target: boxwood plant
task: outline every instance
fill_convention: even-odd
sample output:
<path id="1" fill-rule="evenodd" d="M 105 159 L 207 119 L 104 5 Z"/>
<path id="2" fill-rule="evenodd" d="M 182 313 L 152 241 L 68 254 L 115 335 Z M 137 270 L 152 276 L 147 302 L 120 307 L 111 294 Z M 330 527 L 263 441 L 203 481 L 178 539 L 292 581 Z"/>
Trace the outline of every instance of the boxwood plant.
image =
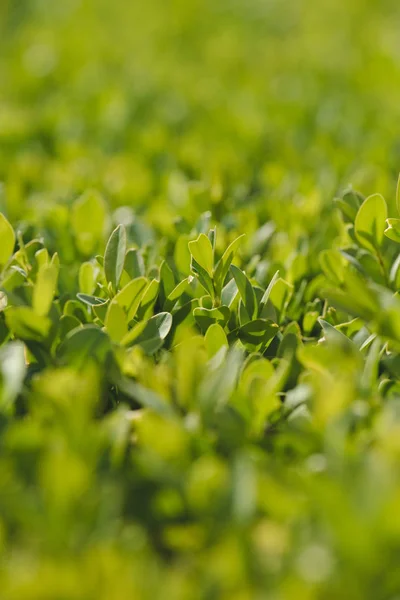
<path id="1" fill-rule="evenodd" d="M 400 10 L 399 0 L 368 0 L 303 2 L 274 0 L 149 0 L 140 3 L 127 0 L 0 0 L 0 540 L 0 600 L 398 600 L 400 596 L 400 189 L 395 190 L 399 165 L 400 69 L 398 41 Z"/>

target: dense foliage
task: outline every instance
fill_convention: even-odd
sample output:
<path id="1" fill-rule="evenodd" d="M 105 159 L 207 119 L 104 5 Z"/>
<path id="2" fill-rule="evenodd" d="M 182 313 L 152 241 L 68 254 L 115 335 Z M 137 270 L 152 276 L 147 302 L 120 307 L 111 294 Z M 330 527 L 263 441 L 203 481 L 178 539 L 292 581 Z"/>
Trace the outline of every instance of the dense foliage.
<path id="1" fill-rule="evenodd" d="M 0 4 L 1 59 L 0 128 L 0 426 L 0 600 L 267 600 L 395 600 L 400 595 L 400 520 L 400 185 L 396 191 L 400 146 L 396 127 L 400 113 L 399 3 L 394 0 L 310 3 L 274 0 L 79 1 L 3 0 Z"/>

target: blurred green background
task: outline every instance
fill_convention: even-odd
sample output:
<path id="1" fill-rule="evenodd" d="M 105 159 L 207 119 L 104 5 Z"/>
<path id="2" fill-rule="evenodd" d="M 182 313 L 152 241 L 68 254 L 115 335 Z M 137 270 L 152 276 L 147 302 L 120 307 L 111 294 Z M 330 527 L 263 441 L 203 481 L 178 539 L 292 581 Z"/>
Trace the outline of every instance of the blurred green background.
<path id="1" fill-rule="evenodd" d="M 227 211 L 251 199 L 254 204 L 273 197 L 274 202 L 287 201 L 299 193 L 310 194 L 316 189 L 327 203 L 335 192 L 350 183 L 363 189 L 391 192 L 400 161 L 400 146 L 397 126 L 400 109 L 400 54 L 398 40 L 400 6 L 396 0 L 353 0 L 349 3 L 325 0 L 319 2 L 267 0 L 146 1 L 68 0 L 54 4 L 43 0 L 1 0 L 0 179 L 6 183 L 9 213 L 16 218 L 30 206 L 49 200 L 63 200 L 92 186 L 102 189 L 113 205 L 156 206 L 161 196 L 172 216 L 190 210 L 180 192 L 182 181 L 201 182 L 215 198 L 224 195 Z"/>

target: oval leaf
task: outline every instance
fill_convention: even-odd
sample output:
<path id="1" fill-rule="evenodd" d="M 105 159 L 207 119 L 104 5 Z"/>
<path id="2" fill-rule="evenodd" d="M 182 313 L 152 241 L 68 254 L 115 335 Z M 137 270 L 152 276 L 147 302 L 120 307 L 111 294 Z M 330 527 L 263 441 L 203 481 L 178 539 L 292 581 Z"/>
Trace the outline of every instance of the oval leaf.
<path id="1" fill-rule="evenodd" d="M 189 249 L 192 256 L 199 265 L 212 277 L 213 271 L 213 250 L 212 245 L 209 239 L 206 235 L 201 233 L 196 240 L 189 242 Z"/>
<path id="2" fill-rule="evenodd" d="M 77 328 L 68 333 L 65 339 L 59 348 L 58 353 L 58 357 L 61 362 L 73 365 L 77 367 L 81 367 L 88 363 L 90 359 L 94 360 L 100 364 L 104 364 L 107 356 L 111 350 L 111 341 L 107 334 L 101 329 L 94 325 L 85 325 L 85 326 Z"/>
<path id="3" fill-rule="evenodd" d="M 257 304 L 255 292 L 252 285 L 247 277 L 239 268 L 234 265 L 231 265 L 231 271 L 234 278 L 236 282 L 243 303 L 250 319 L 252 319 L 256 316 L 257 310 Z"/>
<path id="4" fill-rule="evenodd" d="M 360 207 L 357 213 L 354 226 L 355 235 L 360 245 L 369 250 L 375 253 L 380 247 L 382 243 L 386 226 L 387 210 L 386 200 L 379 194 L 374 194 L 366 199 Z"/>
<path id="5" fill-rule="evenodd" d="M 104 270 L 107 282 L 112 285 L 113 290 L 116 291 L 120 281 L 124 266 L 127 240 L 126 239 L 126 231 L 124 225 L 119 225 L 112 233 L 109 239 L 106 249 L 104 259 Z"/>
<path id="6" fill-rule="evenodd" d="M 77 293 L 77 298 L 84 303 L 89 306 L 101 306 L 107 304 L 109 300 L 86 294 L 81 293 Z"/>

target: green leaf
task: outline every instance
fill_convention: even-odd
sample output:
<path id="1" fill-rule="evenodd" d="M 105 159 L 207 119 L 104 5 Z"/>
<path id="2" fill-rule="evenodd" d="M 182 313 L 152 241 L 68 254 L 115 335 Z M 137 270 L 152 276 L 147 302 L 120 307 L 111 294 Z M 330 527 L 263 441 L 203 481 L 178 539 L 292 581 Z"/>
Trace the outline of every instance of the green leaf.
<path id="1" fill-rule="evenodd" d="M 130 249 L 126 254 L 125 258 L 124 269 L 131 279 L 134 279 L 145 275 L 145 267 L 142 254 L 139 250 L 135 249 Z"/>
<path id="2" fill-rule="evenodd" d="M 380 194 L 374 194 L 366 199 L 360 207 L 357 213 L 354 226 L 355 235 L 360 245 L 374 253 L 378 250 L 382 244 L 384 236 L 385 226 L 387 215 L 387 207 L 386 202 Z"/>
<path id="3" fill-rule="evenodd" d="M 150 410 L 163 417 L 171 417 L 175 416 L 175 412 L 172 406 L 168 404 L 165 400 L 152 390 L 145 387 L 119 374 L 115 379 L 114 383 L 118 386 L 122 393 L 139 404 L 143 407 Z"/>
<path id="4" fill-rule="evenodd" d="M 167 262 L 163 261 L 160 268 L 160 282 L 159 293 L 160 303 L 163 307 L 168 296 L 172 291 L 175 287 L 175 278 L 173 273 Z"/>
<path id="5" fill-rule="evenodd" d="M 242 326 L 239 330 L 237 335 L 243 342 L 254 347 L 253 350 L 257 349 L 264 346 L 274 338 L 278 331 L 278 325 L 269 320 L 263 319 L 256 319 Z"/>
<path id="6" fill-rule="evenodd" d="M 216 227 L 212 228 L 211 228 L 208 233 L 208 237 L 210 241 L 212 246 L 213 252 L 215 252 L 216 240 Z"/>
<path id="7" fill-rule="evenodd" d="M 229 320 L 230 316 L 230 309 L 226 306 L 222 306 L 213 309 L 209 309 L 201 307 L 195 308 L 193 311 L 193 315 L 197 324 L 204 333 L 212 324 L 217 323 L 224 327 Z"/>
<path id="8" fill-rule="evenodd" d="M 275 273 L 271 280 L 262 297 L 260 305 L 261 309 L 262 310 L 264 306 L 266 306 L 270 297 L 271 292 L 275 284 L 279 278 L 279 270 L 275 272 Z"/>
<path id="9" fill-rule="evenodd" d="M 249 356 L 251 360 L 245 363 L 245 366 L 242 372 L 240 382 L 241 387 L 248 393 L 251 385 L 255 379 L 259 379 L 263 381 L 267 381 L 274 376 L 274 369 L 270 361 L 256 354 Z"/>
<path id="10" fill-rule="evenodd" d="M 106 303 L 95 306 L 93 306 L 93 313 L 101 324 L 104 324 L 107 315 L 108 307 L 108 302 Z"/>
<path id="11" fill-rule="evenodd" d="M 90 324 L 73 330 L 68 334 L 60 346 L 57 355 L 61 363 L 65 364 L 69 364 L 79 368 L 85 367 L 90 361 L 94 361 L 103 366 L 112 350 L 110 338 L 103 330 L 96 326 Z"/>
<path id="12" fill-rule="evenodd" d="M 79 271 L 79 289 L 82 294 L 88 295 L 92 295 L 95 289 L 96 285 L 96 281 L 98 273 L 98 268 L 93 263 L 89 262 L 85 262 L 81 264 Z"/>
<path id="13" fill-rule="evenodd" d="M 317 311 L 309 311 L 304 314 L 302 323 L 303 329 L 305 336 L 310 335 L 316 323 L 319 316 L 319 312 Z"/>
<path id="14" fill-rule="evenodd" d="M 193 257 L 191 263 L 191 268 L 193 272 L 197 277 L 199 282 L 202 286 L 208 293 L 213 300 L 215 297 L 215 293 L 214 288 L 213 281 L 207 271 L 200 266 Z"/>
<path id="15" fill-rule="evenodd" d="M 112 233 L 108 241 L 104 257 L 104 270 L 107 282 L 112 285 L 113 290 L 116 291 L 118 288 L 124 266 L 127 240 L 125 227 L 123 225 L 119 225 Z"/>
<path id="16" fill-rule="evenodd" d="M 394 241 L 400 243 L 400 219 L 394 218 L 390 218 L 386 220 L 387 227 L 384 232 L 385 236 Z"/>
<path id="17" fill-rule="evenodd" d="M 269 299 L 275 309 L 277 314 L 277 319 L 280 323 L 284 317 L 289 303 L 293 294 L 294 287 L 282 278 L 278 278 L 275 282 L 270 292 Z"/>
<path id="18" fill-rule="evenodd" d="M 140 345 L 145 352 L 150 355 L 153 354 L 161 348 L 172 326 L 173 319 L 171 314 L 167 312 L 163 312 L 156 315 L 145 321 L 138 323 L 122 340 L 122 345 L 128 347 L 134 345 Z"/>
<path id="19" fill-rule="evenodd" d="M 207 330 L 205 336 L 205 343 L 207 351 L 208 357 L 211 358 L 220 351 L 222 347 L 228 348 L 228 342 L 227 337 L 222 327 L 217 323 L 213 323 Z"/>
<path id="20" fill-rule="evenodd" d="M 196 298 L 184 304 L 180 307 L 174 311 L 173 315 L 174 329 L 174 334 L 176 334 L 178 328 L 184 328 L 186 329 L 194 327 L 195 323 L 193 312 L 195 308 L 198 308 L 199 304 L 199 300 Z"/>
<path id="21" fill-rule="evenodd" d="M 5 266 L 13 254 L 15 243 L 16 237 L 13 229 L 11 225 L 4 215 L 0 212 L 0 270 Z"/>
<path id="22" fill-rule="evenodd" d="M 107 299 L 101 298 L 86 294 L 81 293 L 77 293 L 77 298 L 85 304 L 92 307 L 93 306 L 101 306 L 106 304 L 110 301 Z"/>
<path id="23" fill-rule="evenodd" d="M 233 277 L 226 285 L 223 289 L 221 295 L 221 301 L 223 305 L 227 305 L 229 308 L 233 304 L 238 294 L 238 288 L 236 282 Z"/>
<path id="24" fill-rule="evenodd" d="M 399 174 L 397 183 L 396 192 L 396 204 L 397 210 L 400 216 L 400 174 Z"/>
<path id="25" fill-rule="evenodd" d="M 191 254 L 194 259 L 208 274 L 211 278 L 213 276 L 214 256 L 212 245 L 209 239 L 205 234 L 201 233 L 196 240 L 189 242 L 188 246 Z"/>
<path id="26" fill-rule="evenodd" d="M 21 392 L 26 372 L 25 356 L 24 345 L 20 342 L 12 342 L 0 349 L 0 414 L 10 415 L 13 411 L 18 394 Z"/>
<path id="27" fill-rule="evenodd" d="M 115 296 L 115 300 L 124 310 L 129 323 L 136 315 L 137 311 L 146 291 L 146 286 L 148 286 L 148 280 L 144 277 L 138 277 L 129 283 Z"/>
<path id="28" fill-rule="evenodd" d="M 256 295 L 252 285 L 249 280 L 246 276 L 239 268 L 234 265 L 231 265 L 230 269 L 233 276 L 235 280 L 243 303 L 245 307 L 250 320 L 251 320 L 256 316 L 257 312 L 257 304 Z"/>
<path id="29" fill-rule="evenodd" d="M 5 313 L 6 323 L 10 331 L 18 338 L 25 340 L 30 340 L 43 341 L 48 337 L 53 322 L 47 317 L 42 315 L 38 315 L 33 309 L 23 306 L 6 308 Z"/>
<path id="30" fill-rule="evenodd" d="M 69 332 L 76 328 L 81 326 L 82 324 L 76 317 L 69 315 L 62 315 L 60 319 L 59 326 L 58 334 L 61 341 L 65 339 Z"/>
<path id="31" fill-rule="evenodd" d="M 215 279 L 218 291 L 218 295 L 220 296 L 225 280 L 234 256 L 243 240 L 246 234 L 242 234 L 231 243 L 225 251 L 222 257 L 218 263 L 215 270 Z"/>
<path id="32" fill-rule="evenodd" d="M 183 294 L 190 290 L 190 285 L 193 281 L 193 277 L 189 275 L 189 277 L 185 279 L 178 284 L 176 286 L 170 293 L 167 298 L 165 305 L 166 309 L 173 308 L 177 301 L 181 298 Z"/>
<path id="33" fill-rule="evenodd" d="M 153 309 L 157 299 L 159 291 L 159 282 L 156 280 L 151 280 L 148 284 L 143 293 L 137 313 L 137 318 L 141 320 L 142 319 L 147 319 L 153 311 Z"/>
<path id="34" fill-rule="evenodd" d="M 342 198 L 335 198 L 334 200 L 337 205 L 341 210 L 344 217 L 347 222 L 353 223 L 356 217 L 357 212 L 362 203 L 364 199 L 362 195 L 350 188 L 344 193 Z"/>
<path id="35" fill-rule="evenodd" d="M 36 262 L 39 269 L 45 266 L 49 263 L 49 254 L 47 249 L 46 248 L 42 248 L 36 252 L 35 255 Z"/>
<path id="36" fill-rule="evenodd" d="M 348 351 L 353 351 L 357 350 L 357 349 L 353 341 L 348 338 L 345 334 L 337 329 L 324 319 L 320 318 L 318 320 L 323 330 L 324 336 L 327 342 L 339 344 Z"/>
<path id="37" fill-rule="evenodd" d="M 333 282 L 339 285 L 343 282 L 344 274 L 346 263 L 345 259 L 339 250 L 333 249 L 322 250 L 319 256 L 319 261 L 322 269 L 327 278 Z"/>
<path id="38" fill-rule="evenodd" d="M 352 300 L 362 307 L 365 314 L 369 314 L 371 317 L 366 317 L 367 321 L 375 314 L 379 313 L 380 307 L 378 295 L 376 289 L 370 286 L 367 281 L 359 274 L 356 271 L 352 272 L 346 272 L 345 281 L 345 288 Z M 361 314 L 356 314 L 353 316 L 364 316 Z"/>
<path id="39" fill-rule="evenodd" d="M 105 321 L 105 328 L 109 335 L 112 341 L 116 342 L 120 342 L 127 333 L 128 331 L 128 323 L 127 316 L 122 306 L 114 299 L 109 305 Z"/>
<path id="40" fill-rule="evenodd" d="M 56 291 L 58 275 L 58 271 L 55 266 L 50 264 L 42 267 L 38 272 L 33 293 L 33 308 L 36 313 L 41 316 L 46 316 L 49 311 Z"/>
<path id="41" fill-rule="evenodd" d="M 189 241 L 189 236 L 184 235 L 180 235 L 176 241 L 174 252 L 174 261 L 178 271 L 185 276 L 190 271 L 191 265 L 191 256 L 188 245 Z"/>

